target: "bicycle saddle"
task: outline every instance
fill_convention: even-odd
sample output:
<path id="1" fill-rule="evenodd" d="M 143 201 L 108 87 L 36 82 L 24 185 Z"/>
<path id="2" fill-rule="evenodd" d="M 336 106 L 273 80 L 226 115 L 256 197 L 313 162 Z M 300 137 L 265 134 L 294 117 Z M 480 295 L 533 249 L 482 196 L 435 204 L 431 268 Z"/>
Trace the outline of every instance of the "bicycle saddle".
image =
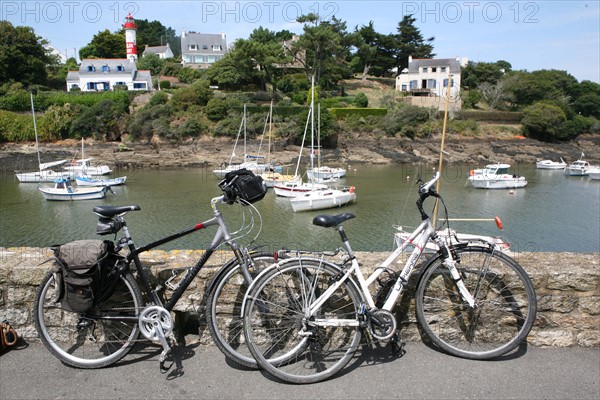
<path id="1" fill-rule="evenodd" d="M 116 215 L 128 212 L 130 211 L 141 210 L 141 207 L 138 205 L 130 205 L 128 206 L 96 206 L 93 208 L 93 212 L 103 217 L 110 218 L 114 217 Z"/>
<path id="2" fill-rule="evenodd" d="M 342 213 L 344 214 L 330 215 L 318 215 L 314 217 L 313 222 L 314 225 L 325 227 L 335 227 L 348 220 L 355 218 L 355 215 L 351 213 Z"/>

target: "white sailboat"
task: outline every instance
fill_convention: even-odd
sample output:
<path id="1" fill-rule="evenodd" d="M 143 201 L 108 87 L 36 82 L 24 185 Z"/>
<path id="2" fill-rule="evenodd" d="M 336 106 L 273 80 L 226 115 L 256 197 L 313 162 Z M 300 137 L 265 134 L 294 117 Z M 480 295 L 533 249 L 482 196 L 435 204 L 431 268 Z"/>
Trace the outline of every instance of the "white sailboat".
<path id="1" fill-rule="evenodd" d="M 113 171 L 106 165 L 92 165 L 91 162 L 92 158 L 85 158 L 84 149 L 84 137 L 81 140 L 81 159 L 73 161 L 69 167 L 65 167 L 65 171 L 68 171 L 73 178 L 76 175 L 99 176 L 109 174 Z"/>
<path id="2" fill-rule="evenodd" d="M 286 182 L 293 181 L 295 177 L 291 175 L 282 174 L 282 167 L 273 167 L 268 170 L 262 173 L 256 174 L 261 176 L 266 186 L 270 188 L 273 188 L 275 184 L 282 184 Z M 265 124 L 265 132 L 268 124 L 268 153 L 267 164 L 272 165 L 270 157 L 271 153 L 272 126 L 273 106 L 273 101 L 271 101 L 269 114 Z M 263 135 L 264 138 L 264 131 Z"/>
<path id="3" fill-rule="evenodd" d="M 255 155 L 247 154 L 246 133 L 246 104 L 244 106 L 243 116 L 229 161 L 227 166 L 224 168 L 213 170 L 213 174 L 220 178 L 222 178 L 229 172 L 244 168 L 251 171 L 255 174 L 261 174 L 269 170 L 270 166 L 264 163 L 260 163 L 259 160 L 266 158 L 260 155 L 260 147 L 259 150 L 259 154 Z M 240 163 L 233 163 L 233 160 L 236 155 L 235 152 L 242 130 L 244 135 L 244 152 L 243 161 Z"/>
<path id="4" fill-rule="evenodd" d="M 100 199 L 105 197 L 108 190 L 111 188 L 107 186 L 97 187 L 72 187 L 70 179 L 56 179 L 54 187 L 40 187 L 38 188 L 46 200 L 68 201 Z"/>
<path id="5" fill-rule="evenodd" d="M 69 174 L 65 172 L 57 172 L 51 169 L 49 169 L 66 163 L 66 160 L 61 160 L 45 163 L 41 163 L 39 144 L 33 98 L 32 92 L 30 93 L 30 97 L 33 121 L 37 155 L 38 161 L 38 171 L 27 172 L 15 171 L 15 175 L 19 182 L 28 183 L 51 182 L 55 181 L 57 179 L 62 178 L 69 179 Z"/>
<path id="6" fill-rule="evenodd" d="M 356 194 L 353 187 L 340 189 L 336 188 L 331 188 L 326 185 L 309 181 L 308 185 L 321 185 L 326 187 L 306 191 L 297 195 L 290 199 L 291 206 L 294 212 L 317 210 L 339 207 L 346 205 L 356 200 Z M 310 120 L 311 118 L 311 170 L 314 166 L 314 78 L 313 76 L 311 95 Z"/>

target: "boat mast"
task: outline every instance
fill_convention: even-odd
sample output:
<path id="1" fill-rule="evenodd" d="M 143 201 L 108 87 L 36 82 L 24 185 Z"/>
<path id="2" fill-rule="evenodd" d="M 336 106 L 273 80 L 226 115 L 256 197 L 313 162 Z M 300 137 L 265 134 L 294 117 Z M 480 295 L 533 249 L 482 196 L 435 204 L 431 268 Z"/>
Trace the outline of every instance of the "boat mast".
<path id="1" fill-rule="evenodd" d="M 39 145 L 37 129 L 35 113 L 33 95 L 31 91 L 30 92 L 30 97 L 32 113 L 34 130 L 35 138 L 36 142 L 36 146 L 38 162 L 38 167 L 41 173 L 42 169 L 41 168 L 41 163 Z"/>
<path id="2" fill-rule="evenodd" d="M 446 98 L 445 111 L 444 115 L 442 137 L 439 157 L 438 170 L 441 177 L 443 163 L 443 157 L 445 140 L 447 124 L 449 104 L 450 94 L 450 85 L 452 78 L 452 74 L 449 74 L 447 83 Z M 432 218 L 433 226 L 435 227 L 437 216 L 439 203 L 437 198 L 436 200 L 433 213 L 433 220 Z M 436 190 L 439 194 L 441 178 L 436 182 Z"/>
<path id="3" fill-rule="evenodd" d="M 244 140 L 244 162 L 246 162 L 247 155 L 247 151 L 246 134 L 247 134 L 246 129 L 246 104 L 244 104 L 243 118 Z"/>
<path id="4" fill-rule="evenodd" d="M 311 144 L 310 161 L 311 169 L 314 169 L 314 89 L 315 91 L 314 82 L 314 73 L 311 80 L 311 101 L 310 105 L 311 113 Z"/>

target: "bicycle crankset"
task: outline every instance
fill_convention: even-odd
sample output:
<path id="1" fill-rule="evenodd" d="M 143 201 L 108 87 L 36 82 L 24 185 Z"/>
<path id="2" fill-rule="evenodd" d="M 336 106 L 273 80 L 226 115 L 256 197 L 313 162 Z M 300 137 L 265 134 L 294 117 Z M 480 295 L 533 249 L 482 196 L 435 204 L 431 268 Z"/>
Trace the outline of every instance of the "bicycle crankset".
<path id="1" fill-rule="evenodd" d="M 375 310 L 368 313 L 368 327 L 370 332 L 375 339 L 380 340 L 386 340 L 391 338 L 395 333 L 397 329 L 397 323 L 396 319 L 393 314 L 389 311 L 385 310 Z"/>
<path id="2" fill-rule="evenodd" d="M 148 339 L 154 341 L 161 341 L 161 337 L 167 337 L 172 334 L 174 324 L 170 312 L 159 306 L 149 306 L 142 311 L 139 317 L 139 323 L 140 332 Z"/>

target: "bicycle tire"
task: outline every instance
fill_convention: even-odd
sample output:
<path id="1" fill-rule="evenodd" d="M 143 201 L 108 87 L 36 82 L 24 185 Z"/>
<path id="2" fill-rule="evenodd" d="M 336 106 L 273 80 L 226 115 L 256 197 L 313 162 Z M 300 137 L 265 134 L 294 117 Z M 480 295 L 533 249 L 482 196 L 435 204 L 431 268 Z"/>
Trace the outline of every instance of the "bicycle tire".
<path id="1" fill-rule="evenodd" d="M 143 302 L 140 290 L 132 275 L 128 272 L 121 276 L 110 296 L 84 315 L 79 313 L 66 311 L 61 306 L 60 301 L 56 301 L 58 286 L 53 273 L 49 272 L 45 277 L 37 290 L 34 309 L 35 325 L 41 340 L 49 351 L 64 363 L 78 368 L 91 369 L 106 367 L 118 361 L 130 351 L 139 336 L 138 321 L 130 321 L 102 319 L 106 317 L 115 316 L 126 314 L 137 316 Z"/>
<path id="2" fill-rule="evenodd" d="M 279 267 L 266 272 L 256 280 L 247 296 L 244 312 L 244 332 L 249 349 L 259 365 L 270 374 L 284 381 L 292 383 L 312 383 L 322 381 L 331 377 L 347 365 L 358 348 L 361 338 L 358 315 L 362 302 L 362 297 L 352 281 L 346 280 L 325 302 L 314 316 L 308 319 L 304 318 L 311 303 L 330 286 L 332 281 L 340 277 L 341 268 L 335 264 L 297 259 L 293 261 L 288 260 Z M 317 326 L 317 320 L 326 318 L 332 323 L 327 326 Z"/>
<path id="3" fill-rule="evenodd" d="M 244 367 L 256 369 L 258 365 L 246 345 L 243 330 L 243 321 L 241 313 L 244 296 L 248 287 L 242 274 L 240 263 L 236 260 L 221 270 L 207 296 L 205 314 L 208 328 L 215 344 L 218 348 L 227 358 Z M 268 266 L 274 264 L 276 261 L 272 253 L 261 252 L 250 255 L 253 265 L 251 275 L 256 276 Z"/>
<path id="4" fill-rule="evenodd" d="M 504 254 L 486 247 L 471 246 L 456 250 L 457 267 L 467 288 L 475 298 L 475 307 L 470 307 L 462 298 L 441 257 L 434 258 L 425 268 L 416 290 L 416 315 L 421 327 L 434 344 L 449 354 L 469 359 L 483 360 L 496 358 L 510 352 L 526 339 L 535 320 L 537 305 L 535 292 L 529 277 L 522 267 L 513 259 Z"/>

